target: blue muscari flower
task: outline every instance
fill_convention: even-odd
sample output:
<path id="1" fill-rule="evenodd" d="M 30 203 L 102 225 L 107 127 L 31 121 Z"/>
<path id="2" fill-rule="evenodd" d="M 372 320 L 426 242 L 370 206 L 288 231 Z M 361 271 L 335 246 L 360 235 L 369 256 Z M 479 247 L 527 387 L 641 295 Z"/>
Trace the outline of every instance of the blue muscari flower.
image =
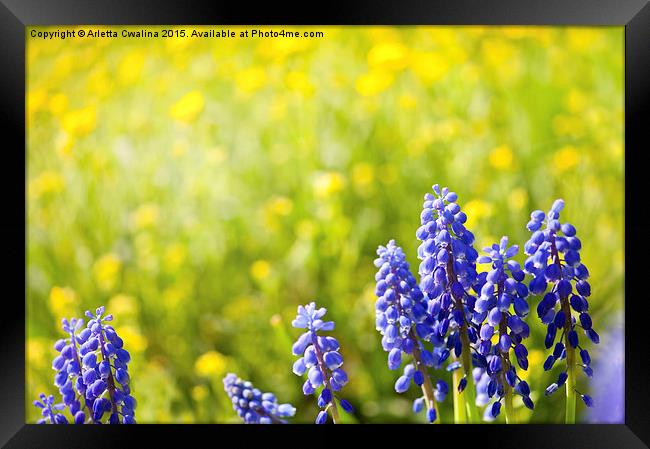
<path id="1" fill-rule="evenodd" d="M 347 373 L 342 369 L 343 359 L 339 351 L 340 345 L 334 337 L 319 335 L 319 333 L 333 330 L 335 326 L 334 322 L 321 320 L 328 311 L 324 308 L 317 308 L 315 302 L 302 306 L 298 306 L 297 316 L 292 322 L 293 328 L 307 329 L 307 331 L 300 335 L 292 348 L 292 353 L 297 356 L 302 356 L 293 364 L 293 372 L 300 377 L 306 373 L 308 378 L 303 385 L 303 391 L 304 395 L 316 394 L 318 388 L 323 387 L 318 394 L 318 404 L 321 409 L 316 419 L 316 424 L 324 424 L 327 420 L 327 412 L 331 409 L 332 416 L 336 417 L 338 413 L 336 402 L 337 398 L 341 406 L 347 413 L 353 413 L 353 408 L 349 402 L 339 398 L 335 392 L 339 392 L 348 381 Z"/>
<path id="2" fill-rule="evenodd" d="M 413 409 L 419 411 L 424 408 L 424 402 L 427 402 L 427 417 L 431 422 L 436 419 L 433 400 L 444 400 L 448 388 L 443 380 L 438 380 L 434 389 L 427 367 L 439 368 L 444 359 L 440 350 L 432 352 L 425 348 L 423 341 L 429 341 L 436 331 L 435 321 L 427 311 L 428 305 L 411 271 L 402 249 L 392 240 L 385 246 L 379 246 L 377 252 L 378 258 L 373 262 L 378 269 L 376 276 L 376 328 L 382 336 L 382 347 L 388 354 L 388 368 L 395 371 L 401 367 L 404 356 L 412 356 L 414 364 L 407 364 L 403 375 L 396 380 L 395 389 L 399 394 L 407 391 L 412 382 L 423 389 L 424 396 L 415 400 Z"/>
<path id="3" fill-rule="evenodd" d="M 83 380 L 81 369 L 81 360 L 78 353 L 79 345 L 79 332 L 82 328 L 84 323 L 82 319 L 72 318 L 69 320 L 64 318 L 62 321 L 62 329 L 69 337 L 57 341 L 53 347 L 60 353 L 53 361 L 52 366 L 56 373 L 54 377 L 54 383 L 59 389 L 63 402 L 64 406 L 68 408 L 75 423 L 81 424 L 85 422 L 89 414 L 88 404 L 86 403 L 84 394 L 86 385 Z"/>
<path id="4" fill-rule="evenodd" d="M 39 424 L 68 424 L 67 418 L 61 412 L 66 408 L 66 404 L 63 403 L 55 404 L 53 395 L 45 396 L 47 395 L 41 393 L 39 397 L 40 399 L 33 402 L 34 406 L 41 409 L 42 418 L 36 422 Z"/>
<path id="5" fill-rule="evenodd" d="M 478 293 L 476 263 L 478 254 L 474 247 L 474 235 L 463 225 L 468 218 L 457 203 L 457 194 L 435 184 L 432 193 L 425 194 L 421 219 L 421 224 L 416 233 L 417 238 L 422 242 L 418 249 L 418 258 L 423 261 L 419 265 L 420 288 L 426 296 L 427 310 L 435 321 L 433 334 L 429 338 L 437 348 L 446 347 L 445 356 L 451 351 L 459 358 L 464 350 L 469 352 L 470 348 L 463 348 L 463 341 L 473 344 L 477 341 L 477 328 L 486 316 L 479 314 L 476 318 L 474 307 L 477 298 L 471 294 L 471 289 Z M 470 372 L 472 366 L 464 367 L 466 373 Z"/>
<path id="6" fill-rule="evenodd" d="M 86 315 L 90 319 L 84 329 L 83 320 L 75 318 L 62 320 L 62 329 L 68 336 L 57 341 L 54 346 L 59 355 L 54 358 L 52 366 L 55 371 L 54 382 L 59 389 L 62 399 L 61 410 L 67 408 L 75 424 L 82 424 L 88 422 L 117 424 L 121 422 L 125 424 L 135 423 L 134 414 L 136 402 L 131 394 L 129 385 L 130 379 L 127 366 L 131 356 L 123 347 L 123 342 L 112 327 L 106 323 L 112 321 L 112 315 L 103 316 L 105 308 L 100 306 L 94 315 L 87 310 Z M 110 412 L 107 419 L 101 421 L 106 412 Z M 62 414 L 60 419 L 53 415 L 55 420 L 66 419 Z M 34 403 L 41 408 L 46 408 Z"/>
<path id="7" fill-rule="evenodd" d="M 527 356 L 528 352 L 522 341 L 529 336 L 530 330 L 528 326 L 522 319 L 527 316 L 529 309 L 527 301 L 529 290 L 523 282 L 525 275 L 519 264 L 512 259 L 518 252 L 518 245 L 508 246 L 508 238 L 503 236 L 499 243 L 483 249 L 486 254 L 477 259 L 478 263 L 491 264 L 491 270 L 484 275 L 478 276 L 478 285 L 481 293 L 475 304 L 475 323 L 482 317 L 486 318 L 479 330 L 478 342 L 474 356 L 474 363 L 483 369 L 488 378 L 481 387 L 485 389 L 488 398 L 495 397 L 496 402 L 501 402 L 508 387 L 523 397 L 525 405 L 532 409 L 533 403 L 529 396 L 530 392 L 525 381 L 523 388 L 517 388 L 522 382 L 510 357 L 512 353 L 520 368 L 526 370 L 528 366 Z M 500 406 L 492 405 L 489 416 L 494 418 L 500 413 Z M 498 336 L 496 344 L 492 344 L 493 335 Z"/>
<path id="8" fill-rule="evenodd" d="M 103 306 L 96 309 L 94 314 L 89 311 L 85 313 L 89 320 L 85 329 L 78 334 L 77 341 L 79 345 L 79 354 L 81 358 L 83 387 L 86 403 L 90 407 L 92 421 L 97 423 L 122 424 L 135 424 L 135 410 L 137 403 L 131 392 L 128 365 L 130 361 L 130 354 L 123 346 L 123 341 L 117 334 L 114 328 L 107 323 L 113 320 L 113 315 L 104 315 L 105 310 Z"/>
<path id="9" fill-rule="evenodd" d="M 273 393 L 262 393 L 259 389 L 255 388 L 251 382 L 243 380 L 233 373 L 228 373 L 223 379 L 224 389 L 233 403 L 233 408 L 246 424 L 261 424 L 284 423 L 288 422 L 284 419 L 295 415 L 296 409 L 289 403 L 279 404 Z"/>
<path id="10" fill-rule="evenodd" d="M 592 321 L 588 311 L 588 298 L 592 292 L 588 282 L 589 272 L 580 257 L 581 242 L 576 235 L 576 228 L 569 223 L 561 223 L 559 219 L 565 202 L 560 198 L 553 203 L 550 211 L 546 214 L 539 210 L 533 211 L 527 227 L 533 234 L 523 248 L 528 256 L 523 269 L 533 277 L 529 285 L 530 293 L 543 296 L 537 307 L 537 315 L 547 327 L 545 345 L 547 349 L 554 347 L 553 353 L 545 360 L 544 369 L 549 371 L 557 361 L 566 359 L 566 348 L 578 348 L 581 362 L 576 359 L 575 363 L 582 366 L 583 370 L 588 377 L 592 377 L 591 360 L 588 351 L 581 346 L 576 328 L 581 327 L 588 339 L 597 345 L 601 339 L 592 326 Z M 562 380 L 565 374 L 561 373 L 559 379 L 546 389 L 546 395 L 552 394 L 564 383 Z"/>

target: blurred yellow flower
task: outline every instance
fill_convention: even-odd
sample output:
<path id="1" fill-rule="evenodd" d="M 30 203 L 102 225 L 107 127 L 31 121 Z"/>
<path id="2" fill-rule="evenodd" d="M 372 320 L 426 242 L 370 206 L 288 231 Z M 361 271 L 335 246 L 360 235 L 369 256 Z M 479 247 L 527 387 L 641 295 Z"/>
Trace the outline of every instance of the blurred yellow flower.
<path id="1" fill-rule="evenodd" d="M 374 167 L 368 163 L 362 162 L 354 165 L 352 172 L 352 180 L 355 187 L 359 190 L 364 190 L 371 186 L 374 180 Z"/>
<path id="2" fill-rule="evenodd" d="M 271 270 L 271 266 L 269 262 L 265 260 L 257 260 L 251 265 L 250 270 L 251 275 L 254 279 L 258 281 L 262 281 L 269 277 Z"/>
<path id="3" fill-rule="evenodd" d="M 567 30 L 568 43 L 570 48 L 574 50 L 582 51 L 595 48 L 599 43 L 599 39 L 603 36 L 597 29 L 589 27 L 569 27 Z"/>
<path id="4" fill-rule="evenodd" d="M 481 48 L 483 58 L 496 74 L 500 81 L 505 82 L 510 82 L 514 76 L 518 75 L 520 68 L 520 63 L 521 59 L 518 54 L 518 47 L 512 44 L 506 40 L 493 38 L 484 40 Z"/>
<path id="5" fill-rule="evenodd" d="M 26 353 L 28 364 L 32 366 L 41 366 L 45 364 L 47 359 L 49 346 L 50 345 L 40 338 L 29 338 L 26 344 Z"/>
<path id="6" fill-rule="evenodd" d="M 358 92 L 363 96 L 372 96 L 381 93 L 391 86 L 394 80 L 394 76 L 390 72 L 377 70 L 373 70 L 358 77 L 355 84 Z"/>
<path id="7" fill-rule="evenodd" d="M 573 168 L 578 164 L 580 160 L 580 156 L 578 152 L 574 147 L 569 145 L 564 147 L 557 151 L 553 157 L 553 163 L 556 169 L 560 171 L 565 171 L 569 170 Z"/>
<path id="8" fill-rule="evenodd" d="M 139 329 L 133 326 L 127 325 L 121 325 L 116 327 L 116 331 L 120 336 L 123 340 L 128 342 L 128 350 L 136 352 L 141 352 L 145 350 L 148 345 L 148 341 L 146 337 L 142 335 Z M 111 310 L 112 314 L 114 312 Z"/>
<path id="9" fill-rule="evenodd" d="M 83 61 L 77 60 L 73 52 L 61 52 L 59 57 L 55 61 L 54 65 L 50 74 L 55 80 L 63 80 L 72 72 L 73 68 L 79 65 L 83 64 Z"/>
<path id="10" fill-rule="evenodd" d="M 93 265 L 93 270 L 94 278 L 102 290 L 109 290 L 113 288 L 116 282 L 122 264 L 120 260 L 116 255 L 110 253 L 100 257 Z"/>
<path id="11" fill-rule="evenodd" d="M 374 69 L 402 70 L 408 65 L 409 57 L 408 48 L 402 44 L 395 42 L 386 42 L 375 45 L 369 52 L 367 58 L 369 66 Z"/>
<path id="12" fill-rule="evenodd" d="M 296 92 L 300 93 L 304 97 L 308 97 L 312 96 L 315 90 L 314 86 L 311 82 L 308 76 L 305 72 L 299 71 L 292 71 L 287 74 L 285 81 L 289 89 Z"/>
<path id="13" fill-rule="evenodd" d="M 578 114 L 584 111 L 587 105 L 587 99 L 583 92 L 573 87 L 567 94 L 565 100 L 565 104 L 568 110 L 573 113 Z"/>
<path id="14" fill-rule="evenodd" d="M 168 272 L 173 272 L 180 268 L 183 263 L 186 259 L 187 255 L 187 247 L 181 243 L 175 243 L 168 246 L 165 250 L 164 257 L 164 261 L 165 267 Z"/>
<path id="15" fill-rule="evenodd" d="M 513 153 L 511 149 L 506 145 L 501 145 L 492 150 L 489 155 L 489 161 L 491 166 L 497 169 L 502 170 L 506 170 L 512 168 L 513 160 Z"/>
<path id="16" fill-rule="evenodd" d="M 238 90 L 245 94 L 250 94 L 262 88 L 266 81 L 266 73 L 264 69 L 257 67 L 253 67 L 237 72 L 235 76 L 235 83 Z"/>
<path id="17" fill-rule="evenodd" d="M 157 223 L 159 216 L 159 209 L 155 204 L 147 203 L 140 206 L 132 213 L 131 217 L 131 221 L 132 225 L 135 229 L 139 230 L 153 226 Z"/>
<path id="18" fill-rule="evenodd" d="M 61 116 L 67 109 L 69 102 L 68 98 L 64 93 L 59 93 L 52 96 L 49 101 L 48 106 L 49 110 L 51 114 L 57 117 Z"/>
<path id="19" fill-rule="evenodd" d="M 514 188 L 509 194 L 508 197 L 508 203 L 512 209 L 516 210 L 520 210 L 524 208 L 528 202 L 528 195 L 527 191 L 523 188 Z"/>
<path id="20" fill-rule="evenodd" d="M 310 39 L 270 39 L 272 40 L 267 40 L 260 44 L 259 49 L 260 54 L 266 57 L 281 60 L 292 54 L 306 50 L 310 45 Z"/>
<path id="21" fill-rule="evenodd" d="M 414 95 L 408 94 L 404 94 L 399 97 L 399 105 L 401 109 L 405 110 L 409 110 L 414 109 L 417 105 L 417 99 Z"/>
<path id="22" fill-rule="evenodd" d="M 30 198 L 36 199 L 47 194 L 54 194 L 64 191 L 65 183 L 63 176 L 57 172 L 48 170 L 41 173 L 34 179 L 29 182 L 28 189 L 28 194 Z"/>
<path id="23" fill-rule="evenodd" d="M 501 39 L 492 38 L 490 39 L 486 39 L 482 41 L 482 53 L 484 60 L 494 67 L 499 66 L 514 58 L 515 54 L 515 47 L 505 40 Z"/>
<path id="24" fill-rule="evenodd" d="M 480 199 L 473 199 L 468 202 L 463 206 L 463 210 L 466 214 L 468 218 L 468 223 L 475 223 L 479 221 L 484 218 L 490 217 L 493 212 L 493 208 L 492 204 L 486 202 Z"/>
<path id="25" fill-rule="evenodd" d="M 87 89 L 89 93 L 94 95 L 99 99 L 107 97 L 114 87 L 114 81 L 111 75 L 109 75 L 108 71 L 103 64 L 95 68 L 88 76 L 86 83 Z"/>
<path id="26" fill-rule="evenodd" d="M 84 108 L 67 112 L 63 115 L 62 122 L 62 127 L 66 132 L 75 136 L 83 136 L 94 130 L 96 126 L 97 117 L 96 108 L 93 106 L 89 106 Z"/>
<path id="27" fill-rule="evenodd" d="M 227 357 L 216 351 L 212 350 L 203 354 L 196 359 L 194 366 L 194 370 L 197 375 L 204 377 L 218 377 L 225 373 L 227 367 L 228 361 Z"/>
<path id="28" fill-rule="evenodd" d="M 73 316 L 77 311 L 76 309 L 79 304 L 79 300 L 75 291 L 68 287 L 53 286 L 50 292 L 49 301 L 50 309 L 58 319 Z"/>
<path id="29" fill-rule="evenodd" d="M 135 51 L 126 55 L 121 61 L 118 68 L 118 78 L 121 83 L 125 85 L 134 83 L 139 79 L 144 65 L 145 55 L 140 51 Z"/>
<path id="30" fill-rule="evenodd" d="M 125 319 L 134 316 L 138 314 L 138 304 L 136 298 L 132 296 L 123 294 L 119 294 L 114 296 L 108 301 L 107 306 L 107 310 L 110 310 L 111 313 L 116 316 L 120 316 L 121 319 Z"/>
<path id="31" fill-rule="evenodd" d="M 209 393 L 207 387 L 204 385 L 197 385 L 192 388 L 192 397 L 194 401 L 199 402 L 203 401 L 207 397 Z"/>
<path id="32" fill-rule="evenodd" d="M 450 68 L 449 62 L 445 56 L 437 52 L 419 52 L 411 57 L 411 69 L 420 80 L 420 82 L 426 85 L 433 83 L 442 79 L 448 72 Z"/>
<path id="33" fill-rule="evenodd" d="M 293 201 L 289 198 L 283 196 L 279 196 L 270 199 L 266 205 L 266 210 L 270 213 L 274 215 L 281 216 L 288 216 L 292 212 L 293 208 Z"/>
<path id="34" fill-rule="evenodd" d="M 205 101 L 202 93 L 197 90 L 195 90 L 186 94 L 170 108 L 170 113 L 173 118 L 181 122 L 188 124 L 196 120 L 199 115 L 204 109 L 205 105 Z"/>
<path id="35" fill-rule="evenodd" d="M 345 180 L 342 174 L 338 172 L 333 172 L 331 171 L 318 174 L 315 179 L 313 185 L 316 196 L 322 198 L 326 198 L 343 190 L 345 184 Z"/>
<path id="36" fill-rule="evenodd" d="M 45 107 L 47 103 L 48 97 L 46 90 L 42 89 L 31 89 L 27 95 L 27 106 L 28 114 L 31 115 Z"/>

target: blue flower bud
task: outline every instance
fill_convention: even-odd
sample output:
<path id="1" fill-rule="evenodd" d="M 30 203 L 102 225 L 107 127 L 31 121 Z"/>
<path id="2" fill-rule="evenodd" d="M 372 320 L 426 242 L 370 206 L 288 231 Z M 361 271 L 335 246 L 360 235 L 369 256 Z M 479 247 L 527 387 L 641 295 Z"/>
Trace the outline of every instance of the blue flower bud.
<path id="1" fill-rule="evenodd" d="M 407 391 L 409 387 L 411 379 L 409 377 L 402 375 L 397 380 L 394 387 L 396 392 L 399 393 L 403 393 Z"/>
<path id="2" fill-rule="evenodd" d="M 327 420 L 328 416 L 327 412 L 323 410 L 319 412 L 315 421 L 316 424 L 325 424 Z"/>
<path id="3" fill-rule="evenodd" d="M 495 417 L 499 415 L 501 407 L 501 403 L 499 402 L 494 402 L 491 408 L 491 413 L 492 417 Z"/>
<path id="4" fill-rule="evenodd" d="M 318 406 L 322 408 L 326 406 L 330 403 L 332 398 L 331 392 L 328 388 L 324 388 L 318 398 Z"/>
<path id="5" fill-rule="evenodd" d="M 545 396 L 549 396 L 553 394 L 554 392 L 558 390 L 559 386 L 555 383 L 553 383 L 547 387 L 545 391 Z"/>
<path id="6" fill-rule="evenodd" d="M 547 371 L 551 369 L 552 368 L 555 361 L 555 357 L 553 355 L 549 355 L 543 365 L 544 370 Z"/>
<path id="7" fill-rule="evenodd" d="M 463 377 L 459 382 L 458 388 L 457 388 L 459 393 L 463 392 L 467 385 L 467 381 L 466 377 Z"/>
<path id="8" fill-rule="evenodd" d="M 354 412 L 354 408 L 353 407 L 347 400 L 343 399 L 342 398 L 339 402 L 343 410 L 350 414 L 351 414 Z"/>

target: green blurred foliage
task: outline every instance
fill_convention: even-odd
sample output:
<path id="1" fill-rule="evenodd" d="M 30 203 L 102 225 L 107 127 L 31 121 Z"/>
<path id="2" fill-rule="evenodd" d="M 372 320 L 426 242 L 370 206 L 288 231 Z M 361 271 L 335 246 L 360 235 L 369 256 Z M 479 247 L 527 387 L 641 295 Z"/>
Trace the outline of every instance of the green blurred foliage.
<path id="1" fill-rule="evenodd" d="M 237 422 L 220 380 L 230 370 L 299 408 L 295 422 L 311 422 L 317 411 L 314 398 L 302 396 L 300 379 L 291 373 L 291 342 L 299 333 L 289 326 L 297 305 L 316 299 L 334 320 L 351 380 L 344 393 L 358 411 L 348 422 L 422 422 L 409 409 L 415 390 L 400 396 L 392 390 L 397 374 L 388 370 L 374 322 L 374 258 L 376 247 L 395 237 L 417 272 L 416 237 L 422 198 L 435 182 L 456 190 L 480 249 L 506 234 L 521 246 L 530 235 L 524 227 L 531 209 L 548 210 L 555 197 L 567 200 L 563 218 L 576 226 L 583 243 L 582 256 L 592 275 L 591 309 L 597 329 L 604 329 L 623 306 L 623 28 L 449 27 L 342 28 L 322 27 L 323 39 L 28 39 L 27 421 L 36 421 L 38 412 L 30 404 L 40 391 L 55 393 L 50 364 L 61 317 L 77 316 L 104 303 L 133 356 L 132 375 L 139 422 Z M 525 375 L 534 390 L 535 412 L 521 411 L 523 422 L 562 422 L 564 395 L 545 398 L 539 394 L 558 374 L 542 372 L 544 330 L 532 312 L 531 367 Z M 443 423 L 452 420 L 451 396 L 441 408 Z"/>

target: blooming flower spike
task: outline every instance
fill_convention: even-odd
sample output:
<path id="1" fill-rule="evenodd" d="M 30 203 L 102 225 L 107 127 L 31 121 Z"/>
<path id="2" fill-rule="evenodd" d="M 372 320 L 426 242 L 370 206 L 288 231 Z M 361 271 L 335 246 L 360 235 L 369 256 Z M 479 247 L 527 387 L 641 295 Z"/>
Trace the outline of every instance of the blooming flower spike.
<path id="1" fill-rule="evenodd" d="M 318 394 L 318 405 L 321 409 L 316 419 L 316 424 L 323 424 L 327 421 L 329 411 L 335 424 L 340 422 L 338 411 L 338 404 L 348 413 L 352 413 L 353 409 L 348 401 L 338 398 L 337 394 L 348 381 L 348 376 L 342 367 L 343 361 L 338 341 L 333 337 L 320 334 L 334 329 L 334 322 L 321 320 L 326 313 L 326 308 L 317 308 L 315 302 L 302 306 L 298 306 L 298 314 L 292 323 L 293 327 L 306 330 L 295 342 L 292 349 L 293 354 L 301 357 L 293 364 L 293 372 L 299 376 L 307 375 L 307 379 L 303 385 L 303 391 L 305 395 Z"/>
<path id="2" fill-rule="evenodd" d="M 98 307 L 94 314 L 87 310 L 86 315 L 89 319 L 86 329 L 77 336 L 82 366 L 82 375 L 85 392 L 86 403 L 91 405 L 92 417 L 93 422 L 106 422 L 112 424 L 122 423 L 131 424 L 135 423 L 135 414 L 136 402 L 131 393 L 128 365 L 130 361 L 130 354 L 124 347 L 123 341 L 117 334 L 114 328 L 107 323 L 113 320 L 113 315 L 104 315 L 105 307 Z"/>
<path id="3" fill-rule="evenodd" d="M 411 272 L 402 249 L 392 240 L 385 246 L 380 246 L 377 251 L 378 258 L 374 261 L 378 270 L 376 277 L 376 294 L 378 298 L 376 302 L 376 328 L 382 336 L 382 347 L 388 354 L 388 368 L 392 370 L 400 369 L 404 356 L 413 358 L 413 362 L 406 365 L 402 375 L 396 380 L 395 389 L 398 393 L 404 393 L 414 383 L 421 388 L 424 396 L 414 400 L 413 409 L 416 413 L 426 409 L 428 421 L 433 422 L 438 418 L 436 400 L 443 401 L 448 389 L 444 380 L 438 380 L 434 389 L 427 367 L 438 368 L 450 352 L 429 352 L 422 342 L 427 341 L 436 333 L 435 321 L 427 311 L 427 302 Z"/>
<path id="4" fill-rule="evenodd" d="M 591 294 L 591 288 L 588 282 L 589 272 L 580 259 L 581 242 L 576 235 L 576 229 L 572 224 L 559 222 L 560 213 L 564 207 L 564 200 L 558 199 L 553 204 L 548 214 L 538 210 L 532 212 L 527 227 L 533 233 L 524 249 L 528 256 L 523 269 L 534 277 L 528 286 L 532 294 L 543 296 L 537 307 L 537 313 L 542 322 L 547 326 L 545 345 L 547 349 L 554 348 L 544 363 L 544 370 L 550 370 L 558 362 L 566 360 L 565 367 L 558 377 L 546 390 L 546 395 L 552 394 L 565 384 L 567 393 L 566 416 L 566 423 L 575 423 L 576 390 L 575 367 L 580 365 L 588 377 L 592 377 L 593 372 L 590 366 L 591 359 L 587 350 L 581 346 L 577 329 L 581 328 L 587 338 L 595 344 L 599 343 L 600 337 L 593 328 L 587 299 Z M 588 395 L 585 401 L 588 407 L 592 402 Z M 579 350 L 579 361 L 575 350 Z"/>
<path id="5" fill-rule="evenodd" d="M 248 381 L 244 381 L 234 374 L 230 373 L 223 378 L 224 388 L 232 402 L 233 408 L 246 424 L 270 424 L 274 423 L 278 424 L 288 422 L 284 419 L 295 415 L 296 409 L 290 404 L 278 404 L 277 400 L 274 394 L 270 393 L 263 393 L 258 389 L 254 387 L 252 383 Z"/>
<path id="6" fill-rule="evenodd" d="M 500 412 L 502 399 L 505 403 L 506 422 L 515 422 L 512 392 L 520 395 L 526 407 L 533 409 L 534 405 L 530 397 L 530 390 L 527 383 L 520 379 L 510 356 L 514 356 L 520 368 L 524 370 L 528 369 L 527 350 L 522 341 L 529 336 L 530 329 L 523 319 L 528 315 L 529 307 L 526 299 L 529 293 L 527 287 L 523 282 L 525 275 L 519 264 L 511 258 L 517 254 L 519 248 L 515 245 L 508 247 L 508 237 L 503 237 L 499 243 L 484 249 L 485 255 L 478 258 L 478 263 L 491 263 L 491 270 L 478 276 L 481 294 L 475 305 L 475 319 L 480 316 L 486 318 L 479 329 L 479 342 L 476 349 L 475 362 L 488 375 L 483 387 L 488 398 L 494 397 L 497 401 L 488 407 L 487 418 L 495 418 Z"/>
<path id="7" fill-rule="evenodd" d="M 39 400 L 33 402 L 34 406 L 41 409 L 42 418 L 36 423 L 41 424 L 47 423 L 52 424 L 68 424 L 68 419 L 60 412 L 66 408 L 64 403 L 55 404 L 53 395 L 46 396 L 45 394 L 40 394 Z"/>
<path id="8" fill-rule="evenodd" d="M 474 235 L 463 225 L 468 218 L 457 203 L 457 194 L 435 184 L 432 192 L 425 195 L 421 217 L 421 225 L 415 234 L 422 242 L 418 249 L 418 256 L 422 261 L 419 267 L 420 281 L 420 288 L 428 300 L 428 312 L 437 320 L 436 331 L 430 340 L 437 346 L 444 345 L 453 352 L 459 363 L 458 367 L 463 369 L 461 378 L 455 370 L 455 414 L 465 414 L 461 409 L 466 407 L 470 422 L 477 422 L 478 418 L 474 404 L 474 389 L 472 375 L 472 366 L 471 345 L 477 342 L 477 325 L 474 319 L 474 305 L 477 298 L 471 294 L 471 290 L 477 291 L 476 283 L 477 279 L 476 264 L 478 254 L 474 247 Z M 466 390 L 468 398 L 466 402 L 463 394 L 459 394 Z M 471 388 L 465 388 L 468 382 L 472 382 Z"/>
<path id="9" fill-rule="evenodd" d="M 113 315 L 104 315 L 105 309 L 103 306 L 96 309 L 95 313 L 85 312 L 89 320 L 85 329 L 83 320 L 75 318 L 62 320 L 62 327 L 67 336 L 57 341 L 53 347 L 60 354 L 53 359 L 52 367 L 55 371 L 54 384 L 58 387 L 63 401 L 61 405 L 51 406 L 54 398 L 35 402 L 36 407 L 49 410 L 48 415 L 42 422 L 55 422 L 66 418 L 62 413 L 59 417 L 51 411 L 68 409 L 74 423 L 81 424 L 88 422 L 114 424 L 122 423 L 129 424 L 135 423 L 134 412 L 137 403 L 131 394 L 128 366 L 130 355 L 124 348 L 124 342 L 117 334 L 112 326 L 107 323 L 113 320 Z"/>

